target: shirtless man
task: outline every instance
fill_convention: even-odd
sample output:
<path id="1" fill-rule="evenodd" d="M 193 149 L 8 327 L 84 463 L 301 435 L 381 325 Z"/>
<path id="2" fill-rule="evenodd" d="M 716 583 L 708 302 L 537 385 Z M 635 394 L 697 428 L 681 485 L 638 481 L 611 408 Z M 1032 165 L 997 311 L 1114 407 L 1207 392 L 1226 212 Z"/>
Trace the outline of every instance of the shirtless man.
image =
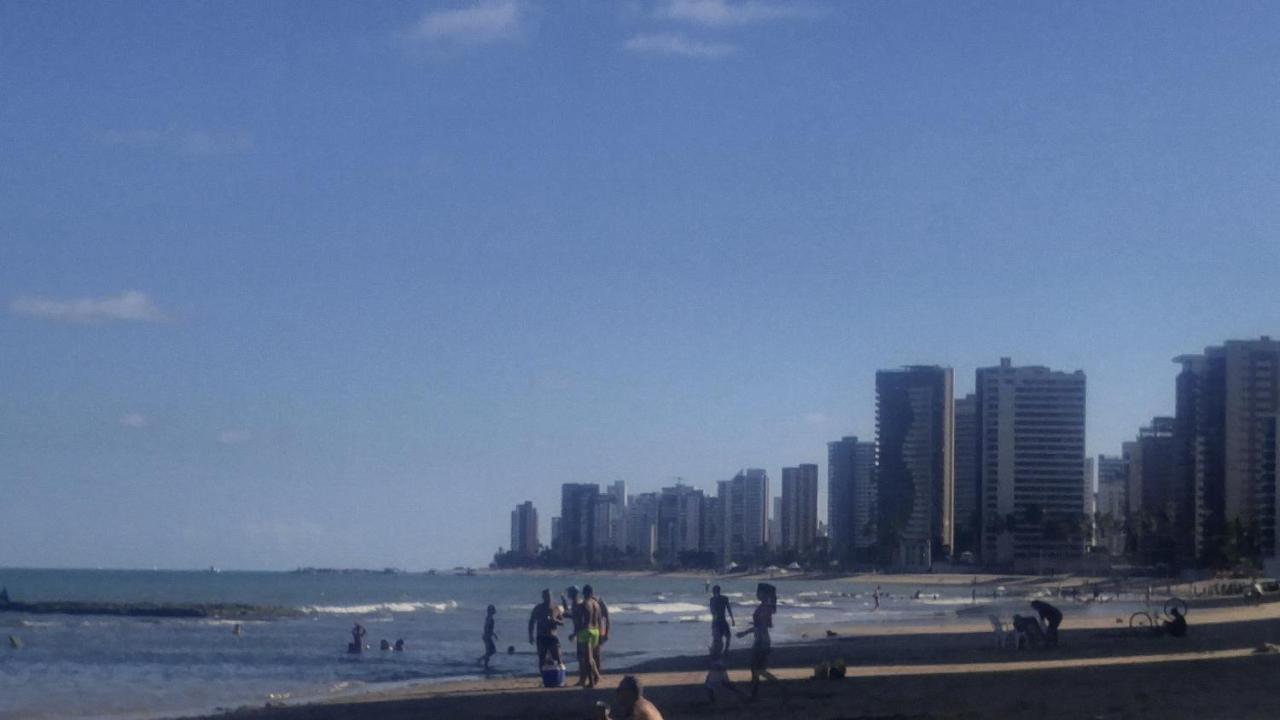
<path id="1" fill-rule="evenodd" d="M 595 720 L 663 720 L 663 716 L 651 702 L 644 698 L 641 686 L 636 676 L 629 675 L 622 678 L 616 692 L 618 709 L 620 714 L 615 718 L 610 714 L 607 705 L 599 704 Z"/>
<path id="2" fill-rule="evenodd" d="M 563 623 L 559 609 L 552 603 L 550 590 L 544 589 L 542 593 L 542 602 L 534 607 L 528 623 L 528 632 L 530 645 L 536 643 L 539 672 L 549 659 L 553 660 L 557 666 L 561 664 L 560 644 L 557 635 L 557 630 Z"/>
<path id="3" fill-rule="evenodd" d="M 596 653 L 602 636 L 604 624 L 604 614 L 600 604 L 594 596 L 592 585 L 584 585 L 582 592 L 582 600 L 574 606 L 575 637 L 578 649 L 580 678 L 578 684 L 588 688 L 593 687 L 600 681 L 600 674 L 596 664 Z"/>
<path id="4" fill-rule="evenodd" d="M 718 643 L 723 639 L 723 652 L 728 652 L 732 635 L 730 628 L 731 624 L 736 625 L 729 599 L 721 593 L 719 584 L 712 587 L 712 596 L 710 600 L 710 610 L 712 617 L 712 627 L 713 643 Z"/>

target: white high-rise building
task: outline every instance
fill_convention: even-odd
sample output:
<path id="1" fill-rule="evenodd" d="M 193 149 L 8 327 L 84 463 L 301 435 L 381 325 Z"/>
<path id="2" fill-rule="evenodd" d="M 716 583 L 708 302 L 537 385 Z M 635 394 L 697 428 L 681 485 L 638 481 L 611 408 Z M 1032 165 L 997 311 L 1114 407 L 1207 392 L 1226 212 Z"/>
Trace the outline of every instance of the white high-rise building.
<path id="1" fill-rule="evenodd" d="M 983 508 L 983 557 L 986 562 L 1035 568 L 1048 561 L 1077 559 L 1083 556 L 1087 539 L 1084 514 L 1087 507 L 1082 477 L 1085 465 L 1085 413 L 1086 375 L 1081 371 L 1067 373 L 1036 366 L 1015 367 L 1007 357 L 997 366 L 977 370 L 978 424 L 982 450 L 979 461 Z"/>
<path id="2" fill-rule="evenodd" d="M 735 562 L 742 563 L 755 562 L 757 551 L 768 543 L 768 503 L 769 493 L 767 473 L 762 469 L 747 469 L 740 471 L 732 480 L 718 482 L 718 494 L 722 522 L 723 544 L 721 554 L 723 563 Z"/>

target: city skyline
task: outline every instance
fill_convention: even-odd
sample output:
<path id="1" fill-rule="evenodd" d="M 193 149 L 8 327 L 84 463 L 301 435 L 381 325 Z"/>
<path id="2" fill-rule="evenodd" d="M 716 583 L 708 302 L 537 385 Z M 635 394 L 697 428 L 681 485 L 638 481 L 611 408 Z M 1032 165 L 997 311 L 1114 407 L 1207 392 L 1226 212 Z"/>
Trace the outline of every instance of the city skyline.
<path id="1" fill-rule="evenodd" d="M 672 4 L 487 2 L 381 3 L 67 3 L 0 4 L 0 146 L 0 388 L 0 566 L 287 569 L 298 566 L 429 567 L 484 564 L 507 539 L 510 507 L 533 500 L 543 539 L 563 482 L 628 483 L 641 492 L 685 480 L 705 490 L 741 469 L 819 465 L 820 518 L 824 518 L 828 441 L 875 437 L 875 371 L 911 363 L 952 367 L 957 398 L 973 391 L 973 372 L 1000 359 L 1088 373 L 1085 453 L 1112 455 L 1153 417 L 1175 415 L 1176 356 L 1231 339 L 1280 333 L 1274 268 L 1280 266 L 1277 110 L 1272 91 L 1280 8 L 1266 5 L 1065 4 L 807 3 L 808 12 L 744 12 L 773 3 L 712 3 L 715 14 L 671 13 Z"/>

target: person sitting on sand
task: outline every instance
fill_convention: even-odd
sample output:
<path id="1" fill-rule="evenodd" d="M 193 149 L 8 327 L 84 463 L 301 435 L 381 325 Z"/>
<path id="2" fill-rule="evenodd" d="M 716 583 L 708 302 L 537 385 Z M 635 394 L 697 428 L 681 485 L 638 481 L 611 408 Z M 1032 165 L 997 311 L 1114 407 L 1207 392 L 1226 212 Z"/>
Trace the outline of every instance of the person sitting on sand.
<path id="1" fill-rule="evenodd" d="M 1055 607 L 1043 601 L 1035 600 L 1030 603 L 1031 607 L 1035 610 L 1041 621 L 1047 625 L 1044 629 L 1045 635 L 1045 643 L 1047 647 L 1056 647 L 1058 643 L 1058 629 L 1063 619 L 1063 613 Z"/>
<path id="2" fill-rule="evenodd" d="M 711 589 L 712 595 L 710 602 L 710 610 L 712 617 L 712 630 L 713 644 L 722 642 L 724 652 L 728 651 L 732 636 L 731 625 L 736 625 L 729 599 L 721 593 L 721 588 L 718 584 Z"/>
<path id="3" fill-rule="evenodd" d="M 619 713 L 617 716 L 611 715 L 608 706 L 603 703 L 597 704 L 597 710 L 594 720 L 663 720 L 663 716 L 651 702 L 643 697 L 643 690 L 638 678 L 632 675 L 627 675 L 620 681 L 616 693 L 617 705 Z"/>
<path id="4" fill-rule="evenodd" d="M 354 625 L 351 631 L 353 640 L 348 647 L 348 653 L 358 654 L 363 652 L 364 648 L 363 641 L 368 632 L 357 622 Z"/>
<path id="5" fill-rule="evenodd" d="M 1162 629 L 1170 635 L 1179 638 L 1186 637 L 1188 626 L 1185 617 L 1176 606 L 1170 610 L 1171 619 L 1162 623 Z"/>
<path id="6" fill-rule="evenodd" d="M 484 643 L 485 652 L 480 661 L 483 665 L 485 670 L 488 671 L 490 667 L 490 661 L 493 655 L 497 653 L 496 641 L 498 637 L 495 630 L 495 621 L 496 607 L 491 604 L 487 606 L 486 617 L 483 628 L 482 639 Z"/>
<path id="7" fill-rule="evenodd" d="M 539 672 L 545 667 L 549 660 L 559 667 L 562 661 L 557 631 L 563 622 L 559 609 L 552 603 L 550 590 L 545 588 L 542 592 L 542 602 L 533 608 L 528 624 L 529 644 L 536 644 Z"/>
<path id="8" fill-rule="evenodd" d="M 771 646 L 770 629 L 772 625 L 772 618 L 777 609 L 777 598 L 775 586 L 767 583 L 759 583 L 756 596 L 760 603 L 754 612 L 751 627 L 737 634 L 740 639 L 749 634 L 754 636 L 751 661 L 751 699 L 756 699 L 761 678 L 777 683 L 777 678 L 767 668 Z"/>

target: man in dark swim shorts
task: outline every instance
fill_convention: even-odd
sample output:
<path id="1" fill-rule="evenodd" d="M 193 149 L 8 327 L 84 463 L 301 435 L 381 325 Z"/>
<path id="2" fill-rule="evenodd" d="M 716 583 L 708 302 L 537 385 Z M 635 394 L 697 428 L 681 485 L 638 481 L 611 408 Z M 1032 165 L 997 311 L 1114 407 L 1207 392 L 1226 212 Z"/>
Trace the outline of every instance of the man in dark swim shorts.
<path id="1" fill-rule="evenodd" d="M 730 625 L 735 623 L 731 606 L 728 598 L 721 594 L 721 589 L 719 585 L 715 585 L 712 589 L 712 596 L 710 600 L 710 609 L 712 617 L 712 625 L 713 645 L 718 639 L 723 638 L 723 651 L 727 653 L 732 635 Z"/>

